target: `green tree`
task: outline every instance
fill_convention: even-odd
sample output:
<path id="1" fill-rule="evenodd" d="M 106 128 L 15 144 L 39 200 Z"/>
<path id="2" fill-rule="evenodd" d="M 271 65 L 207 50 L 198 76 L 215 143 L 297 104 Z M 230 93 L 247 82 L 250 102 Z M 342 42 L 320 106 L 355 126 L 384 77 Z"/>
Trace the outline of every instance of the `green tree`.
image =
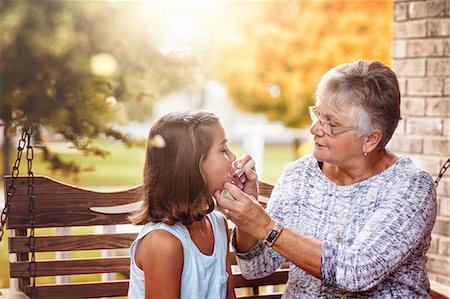
<path id="1" fill-rule="evenodd" d="M 195 75 L 199 70 L 197 58 L 193 55 L 163 55 L 159 49 L 164 40 L 164 31 L 161 27 L 158 15 L 149 2 L 57 1 L 24 1 L 0 1 L 0 117 L 4 124 L 5 132 L 11 134 L 13 128 L 30 120 L 35 126 L 35 143 L 42 146 L 46 158 L 56 167 L 71 172 L 79 171 L 78 166 L 71 163 L 65 163 L 49 152 L 41 137 L 43 127 L 60 134 L 78 149 L 89 154 L 104 155 L 108 152 L 95 143 L 98 136 L 111 136 L 128 144 L 137 142 L 113 129 L 113 125 L 131 119 L 142 120 L 148 118 L 152 111 L 152 103 L 162 95 L 187 84 L 195 84 Z M 7 150 L 3 152 L 7 158 Z"/>

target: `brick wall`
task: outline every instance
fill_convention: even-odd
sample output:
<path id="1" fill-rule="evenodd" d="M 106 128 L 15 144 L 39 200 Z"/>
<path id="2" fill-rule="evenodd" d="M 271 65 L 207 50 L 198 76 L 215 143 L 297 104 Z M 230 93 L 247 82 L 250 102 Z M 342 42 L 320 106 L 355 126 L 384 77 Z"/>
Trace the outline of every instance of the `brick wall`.
<path id="1" fill-rule="evenodd" d="M 431 173 L 436 178 L 442 165 L 450 158 L 450 0 L 394 0 L 394 26 L 393 69 L 398 76 L 402 98 L 402 120 L 390 144 L 392 150 L 402 156 L 408 156 L 412 158 L 415 164 Z M 450 286 L 450 168 L 441 180 L 437 188 L 438 214 L 433 234 L 432 244 L 428 254 L 428 266 L 430 279 Z"/>

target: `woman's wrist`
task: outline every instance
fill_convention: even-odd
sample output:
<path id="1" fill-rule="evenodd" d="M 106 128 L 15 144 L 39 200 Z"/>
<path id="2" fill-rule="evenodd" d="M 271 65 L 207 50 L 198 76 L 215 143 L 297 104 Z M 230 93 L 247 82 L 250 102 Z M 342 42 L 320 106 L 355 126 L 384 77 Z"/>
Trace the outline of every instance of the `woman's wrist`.
<path id="1" fill-rule="evenodd" d="M 270 233 L 275 225 L 277 221 L 269 216 L 269 217 L 265 222 L 264 224 L 260 226 L 261 229 L 259 230 L 258 235 L 259 236 L 255 236 L 258 240 L 263 241 Z"/>
<path id="2" fill-rule="evenodd" d="M 233 236 L 232 243 L 232 244 L 236 251 L 240 253 L 244 253 L 248 252 L 251 248 L 253 248 L 258 241 L 255 237 L 239 229 L 239 227 L 236 227 L 233 231 L 232 238 Z"/>
<path id="3" fill-rule="evenodd" d="M 273 245 L 280 235 L 284 228 L 284 225 L 280 222 L 277 221 L 270 232 L 269 233 L 262 242 L 263 242 L 263 244 L 269 247 L 270 247 Z"/>

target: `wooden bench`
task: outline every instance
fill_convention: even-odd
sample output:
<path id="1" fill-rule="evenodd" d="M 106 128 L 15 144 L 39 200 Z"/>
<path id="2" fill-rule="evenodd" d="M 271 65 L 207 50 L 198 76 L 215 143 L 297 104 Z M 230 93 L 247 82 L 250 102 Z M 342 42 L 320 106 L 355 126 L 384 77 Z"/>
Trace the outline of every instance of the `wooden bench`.
<path id="1" fill-rule="evenodd" d="M 105 213 L 101 207 L 121 206 L 141 201 L 141 186 L 132 189 L 115 192 L 101 192 L 82 189 L 64 184 L 42 176 L 35 176 L 34 181 L 35 215 L 35 251 L 37 256 L 35 262 L 30 262 L 30 238 L 26 235 L 31 223 L 28 218 L 29 203 L 27 193 L 27 177 L 17 177 L 15 184 L 15 194 L 11 203 L 7 224 L 10 234 L 9 240 L 10 264 L 10 278 L 18 278 L 18 288 L 28 295 L 33 289 L 30 283 L 30 266 L 34 269 L 36 277 L 76 275 L 104 273 L 117 273 L 121 278 L 108 281 L 71 282 L 43 283 L 37 282 L 34 294 L 39 298 L 83 298 L 127 296 L 129 267 L 130 262 L 128 248 L 138 233 L 134 232 L 120 232 L 120 225 L 129 224 L 126 213 Z M 288 279 L 288 269 L 280 269 L 275 273 L 265 278 L 250 281 L 243 278 L 239 272 L 238 265 L 233 265 L 233 277 L 238 298 L 280 298 L 283 286 Z M 44 252 L 61 252 L 86 251 L 88 255 L 100 250 L 113 250 L 119 255 L 88 258 L 58 258 L 51 260 L 42 260 L 37 257 Z M 44 235 L 41 231 L 46 228 L 72 228 L 69 235 Z M 274 186 L 260 182 L 260 194 L 268 198 Z M 449 298 L 442 294 L 432 291 L 433 298 Z M 92 227 L 91 232 L 83 234 L 75 234 L 81 230 L 86 231 L 86 227 Z M 107 227 L 101 233 L 93 233 L 98 226 Z M 11 182 L 11 177 L 5 177 L 5 191 Z M 230 254 L 235 264 L 234 254 Z M 117 226 L 119 232 L 114 231 Z"/>
<path id="2" fill-rule="evenodd" d="M 108 281 L 72 282 L 48 284 L 36 283 L 37 298 L 88 298 L 126 296 L 128 287 L 128 278 L 130 260 L 128 248 L 136 236 L 136 232 L 114 232 L 113 226 L 130 223 L 127 218 L 127 213 L 111 214 L 99 213 L 100 207 L 108 207 L 128 204 L 141 201 L 141 186 L 131 189 L 118 192 L 101 192 L 81 189 L 58 182 L 46 177 L 36 176 L 34 180 L 35 216 L 35 251 L 37 256 L 35 262 L 35 277 L 105 273 L 118 273 L 123 279 Z M 7 223 L 7 227 L 10 231 L 9 244 L 9 251 L 17 258 L 10 261 L 10 278 L 18 278 L 18 286 L 20 290 L 29 295 L 31 291 L 29 266 L 34 266 L 30 262 L 30 239 L 27 235 L 27 231 L 30 227 L 28 216 L 29 205 L 27 194 L 27 177 L 18 177 L 15 183 L 15 194 L 12 200 Z M 243 278 L 235 264 L 233 277 L 237 292 L 241 298 L 280 298 L 281 291 L 271 293 L 259 296 L 261 286 L 275 286 L 285 284 L 288 277 L 288 269 L 282 269 L 270 276 L 262 279 L 248 281 Z M 45 260 L 38 259 L 40 252 L 51 252 L 90 251 L 106 250 L 118 251 L 120 256 L 85 258 L 76 258 Z M 93 233 L 77 235 L 75 227 L 88 227 L 107 226 L 106 233 Z M 71 235 L 44 235 L 40 232 L 44 228 L 62 228 L 71 228 Z M 260 183 L 260 190 L 262 195 L 269 196 L 272 189 L 271 185 Z M 5 190 L 7 190 L 12 177 L 5 177 Z M 234 260 L 234 255 L 230 253 Z"/>

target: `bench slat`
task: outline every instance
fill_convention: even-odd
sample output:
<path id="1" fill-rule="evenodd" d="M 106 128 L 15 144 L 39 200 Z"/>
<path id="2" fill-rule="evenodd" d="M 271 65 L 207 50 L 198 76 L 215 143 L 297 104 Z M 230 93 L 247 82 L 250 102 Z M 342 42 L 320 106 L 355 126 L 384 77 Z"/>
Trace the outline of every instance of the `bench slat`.
<path id="1" fill-rule="evenodd" d="M 238 299 L 279 299 L 283 296 L 282 295 L 281 293 L 279 293 L 274 294 L 269 294 L 255 295 L 251 295 L 237 296 Z"/>
<path id="2" fill-rule="evenodd" d="M 37 286 L 37 297 L 42 299 L 67 298 L 93 298 L 104 297 L 127 296 L 128 288 L 129 283 L 127 279 L 121 281 L 86 283 L 76 283 L 52 285 L 41 285 Z M 27 287 L 27 291 L 28 293 L 32 287 Z"/>
<path id="3" fill-rule="evenodd" d="M 56 181 L 44 176 L 35 176 L 34 190 L 35 206 L 35 228 L 99 225 L 128 224 L 127 214 L 104 214 L 95 212 L 90 210 L 91 207 L 102 207 L 128 204 L 141 200 L 142 190 L 142 185 L 130 189 L 117 192 L 101 192 L 83 189 L 72 186 Z M 27 177 L 18 177 L 15 182 L 16 188 L 13 204 L 10 209 L 7 221 L 7 229 L 29 228 L 28 213 Z M 6 191 L 12 179 L 8 175 L 5 179 Z"/>
<path id="4" fill-rule="evenodd" d="M 266 277 L 258 279 L 252 280 L 247 280 L 241 276 L 243 275 L 239 273 L 237 274 L 233 274 L 233 278 L 234 282 L 236 288 L 241 287 L 254 287 L 270 285 L 279 285 L 284 284 L 287 282 L 289 273 L 289 269 L 285 269 L 278 269 L 277 271 L 270 275 Z"/>
<path id="5" fill-rule="evenodd" d="M 122 272 L 129 272 L 130 258 L 128 257 L 117 257 L 113 258 L 101 258 L 79 259 L 60 260 L 48 261 L 36 261 L 36 277 L 45 276 L 70 275 L 83 274 L 107 273 Z M 10 262 L 10 276 L 14 278 L 25 277 L 30 277 L 28 269 L 30 262 Z"/>
<path id="6" fill-rule="evenodd" d="M 83 250 L 115 249 L 128 248 L 136 237 L 138 233 L 125 233 L 121 234 L 109 234 L 87 235 L 56 236 L 40 237 L 35 237 L 35 242 L 36 252 L 68 251 Z M 29 237 L 9 237 L 9 253 L 17 253 L 28 252 L 30 251 L 29 244 Z"/>

